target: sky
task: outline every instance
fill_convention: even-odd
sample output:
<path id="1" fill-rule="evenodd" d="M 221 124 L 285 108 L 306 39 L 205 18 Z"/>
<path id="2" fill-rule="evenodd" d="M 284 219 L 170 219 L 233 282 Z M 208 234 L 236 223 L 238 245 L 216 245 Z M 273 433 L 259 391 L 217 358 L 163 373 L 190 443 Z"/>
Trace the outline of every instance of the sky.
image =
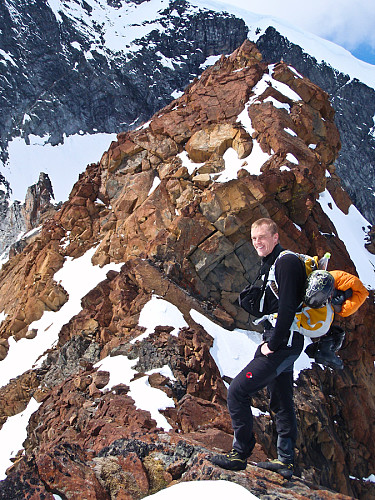
<path id="1" fill-rule="evenodd" d="M 354 56 L 375 65 L 375 7 L 374 0 L 315 0 L 311 2 L 301 2 L 301 0 L 264 0 L 260 2 L 252 0 L 246 0 L 246 10 L 259 14 L 271 16 L 287 22 L 337 44 L 352 52 Z M 217 4 L 221 3 L 225 10 L 232 6 L 244 9 L 245 2 L 241 0 L 216 0 Z M 192 3 L 197 3 L 193 0 Z"/>

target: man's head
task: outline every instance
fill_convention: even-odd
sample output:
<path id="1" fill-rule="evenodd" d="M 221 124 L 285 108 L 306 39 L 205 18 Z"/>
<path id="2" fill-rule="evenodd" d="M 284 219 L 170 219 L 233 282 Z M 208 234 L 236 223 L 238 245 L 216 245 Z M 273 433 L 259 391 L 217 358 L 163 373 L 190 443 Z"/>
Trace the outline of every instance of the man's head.
<path id="1" fill-rule="evenodd" d="M 265 257 L 271 253 L 277 244 L 279 239 L 278 230 L 276 223 L 272 220 L 268 218 L 261 218 L 254 222 L 251 227 L 251 239 L 254 247 L 260 257 Z"/>

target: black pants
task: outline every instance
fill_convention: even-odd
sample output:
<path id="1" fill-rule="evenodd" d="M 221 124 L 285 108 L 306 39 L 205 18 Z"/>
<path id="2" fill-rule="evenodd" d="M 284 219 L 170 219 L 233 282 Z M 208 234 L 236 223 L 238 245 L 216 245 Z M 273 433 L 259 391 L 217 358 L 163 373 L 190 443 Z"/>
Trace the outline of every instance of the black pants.
<path id="1" fill-rule="evenodd" d="M 268 356 L 262 354 L 259 346 L 252 361 L 234 378 L 229 387 L 227 403 L 232 422 L 234 434 L 233 448 L 244 455 L 250 456 L 255 443 L 253 432 L 253 417 L 251 409 L 251 397 L 258 391 L 267 386 L 270 397 L 270 410 L 275 413 L 276 427 L 278 438 L 277 444 L 278 458 L 284 462 L 292 463 L 294 458 L 294 449 L 297 436 L 297 426 L 293 400 L 293 364 L 302 351 L 304 342 L 303 336 L 295 331 L 291 347 L 283 347 Z"/>

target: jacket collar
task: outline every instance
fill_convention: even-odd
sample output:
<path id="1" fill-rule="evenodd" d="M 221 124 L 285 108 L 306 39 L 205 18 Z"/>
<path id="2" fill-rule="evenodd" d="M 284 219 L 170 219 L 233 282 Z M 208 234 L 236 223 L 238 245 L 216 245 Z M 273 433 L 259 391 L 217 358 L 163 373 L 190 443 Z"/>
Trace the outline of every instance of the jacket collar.
<path id="1" fill-rule="evenodd" d="M 271 267 L 274 263 L 276 259 L 283 250 L 284 250 L 280 243 L 277 243 L 272 252 L 261 260 L 261 269 L 259 273 L 264 274 L 268 273 Z"/>

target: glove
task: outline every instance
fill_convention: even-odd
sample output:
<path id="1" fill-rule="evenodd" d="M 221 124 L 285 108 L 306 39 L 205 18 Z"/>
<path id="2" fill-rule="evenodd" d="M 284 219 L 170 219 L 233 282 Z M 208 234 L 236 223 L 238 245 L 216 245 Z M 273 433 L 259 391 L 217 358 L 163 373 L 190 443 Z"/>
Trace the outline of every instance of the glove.
<path id="1" fill-rule="evenodd" d="M 353 292 L 351 288 L 348 289 L 344 291 L 344 290 L 335 289 L 333 295 L 331 299 L 331 303 L 335 311 L 336 312 L 340 312 L 342 307 L 342 304 L 349 298 L 353 295 Z"/>

